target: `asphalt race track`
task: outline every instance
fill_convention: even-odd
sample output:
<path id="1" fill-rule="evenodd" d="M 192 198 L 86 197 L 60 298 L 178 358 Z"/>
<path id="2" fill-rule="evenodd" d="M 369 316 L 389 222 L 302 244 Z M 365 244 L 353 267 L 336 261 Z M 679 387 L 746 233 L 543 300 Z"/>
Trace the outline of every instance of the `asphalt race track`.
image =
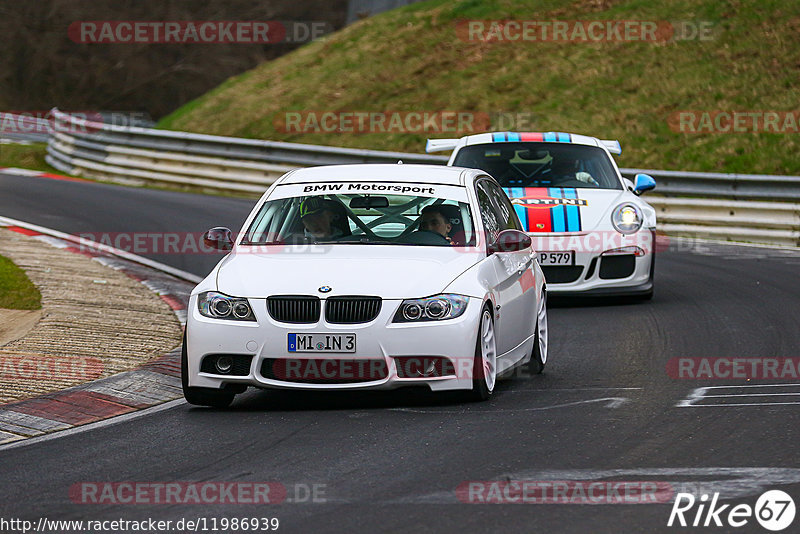
<path id="1" fill-rule="evenodd" d="M 659 253 L 656 271 L 656 296 L 650 303 L 573 303 L 550 309 L 550 360 L 544 376 L 517 376 L 501 381 L 490 403 L 464 404 L 457 397 L 412 391 L 348 394 L 313 394 L 250 390 L 225 411 L 177 406 L 112 425 L 0 451 L 0 516 L 30 519 L 195 519 L 199 517 L 278 517 L 282 532 L 610 532 L 732 531 L 728 528 L 666 527 L 672 504 L 470 504 L 456 498 L 456 488 L 468 481 L 527 480 L 535 481 L 604 480 L 668 482 L 674 488 L 712 488 L 726 503 L 754 505 L 758 496 L 770 488 L 800 496 L 800 381 L 676 380 L 667 374 L 667 361 L 679 357 L 797 357 L 800 344 L 800 254 L 774 249 L 683 242 Z M 253 201 L 15 176 L 0 175 L 0 214 L 68 232 L 201 232 L 214 225 L 226 225 L 237 231 Z M 118 505 L 74 503 L 69 489 L 78 482 L 163 481 L 279 482 L 289 490 L 286 503 L 268 505 Z M 202 255 L 154 255 L 154 259 L 203 276 L 217 259 Z M 704 392 L 712 397 L 679 407 L 698 387 L 733 386 Z M 736 532 L 767 532 L 753 520 Z M 318 487 L 317 502 L 307 502 L 304 488 Z M 773 384 L 767 388 L 741 388 L 760 384 Z"/>
<path id="2" fill-rule="evenodd" d="M 2 215 L 77 235 L 94 234 L 99 240 L 104 233 L 114 242 L 120 232 L 144 237 L 149 233 L 176 233 L 182 242 L 188 232 L 201 234 L 213 226 L 227 226 L 237 233 L 256 200 L 209 196 L 140 188 L 135 188 L 87 182 L 77 182 L 27 177 L 14 177 L 0 171 L 0 203 Z M 163 254 L 132 250 L 130 251 L 199 275 L 206 275 L 221 258 L 211 254 Z M 165 252 L 163 245 L 154 252 Z M 153 248 L 145 244 L 144 249 Z"/>

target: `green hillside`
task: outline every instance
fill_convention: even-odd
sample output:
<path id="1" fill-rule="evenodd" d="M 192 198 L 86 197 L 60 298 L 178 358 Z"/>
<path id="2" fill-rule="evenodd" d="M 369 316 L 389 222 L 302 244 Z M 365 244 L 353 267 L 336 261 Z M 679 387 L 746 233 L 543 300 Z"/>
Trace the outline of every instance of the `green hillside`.
<path id="1" fill-rule="evenodd" d="M 789 126 L 780 133 L 679 133 L 667 123 L 677 111 L 797 111 L 800 79 L 800 3 L 774 0 L 672 0 L 664 3 L 645 0 L 431 0 L 370 18 L 231 79 L 209 93 L 175 111 L 161 122 L 159 127 L 215 134 L 329 145 L 422 152 L 426 137 L 453 137 L 461 134 L 285 132 L 279 127 L 290 111 L 451 111 L 528 113 L 533 122 L 517 129 L 573 132 L 621 140 L 624 152 L 619 161 L 622 166 L 707 171 L 800 174 L 799 134 Z M 467 39 L 457 28 L 458 20 L 590 21 L 657 21 L 661 29 L 667 20 L 711 25 L 710 39 L 590 42 L 513 41 L 491 42 Z"/>

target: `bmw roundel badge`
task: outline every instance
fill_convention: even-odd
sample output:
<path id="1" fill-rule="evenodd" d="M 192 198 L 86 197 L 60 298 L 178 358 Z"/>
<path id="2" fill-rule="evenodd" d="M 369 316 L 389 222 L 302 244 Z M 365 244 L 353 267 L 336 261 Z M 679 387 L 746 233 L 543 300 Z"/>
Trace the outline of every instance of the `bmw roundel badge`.
<path id="1" fill-rule="evenodd" d="M 329 286 L 325 285 L 318 288 L 318 291 L 322 293 L 327 293 L 331 291 L 333 289 Z"/>

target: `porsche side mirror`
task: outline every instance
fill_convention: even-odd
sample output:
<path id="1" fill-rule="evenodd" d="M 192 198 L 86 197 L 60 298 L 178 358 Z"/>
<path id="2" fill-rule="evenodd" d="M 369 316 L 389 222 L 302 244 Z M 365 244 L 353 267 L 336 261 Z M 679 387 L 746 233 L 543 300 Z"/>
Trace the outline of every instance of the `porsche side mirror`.
<path id="1" fill-rule="evenodd" d="M 634 179 L 635 183 L 633 191 L 635 195 L 640 195 L 645 192 L 653 189 L 656 187 L 656 183 L 655 179 L 651 175 L 640 173 L 635 175 Z"/>
<path id="2" fill-rule="evenodd" d="M 500 252 L 511 252 L 520 251 L 532 246 L 532 240 L 528 235 L 518 230 L 513 229 L 509 229 L 500 232 L 494 242 L 489 245 L 487 253 L 492 254 Z"/>
<path id="3" fill-rule="evenodd" d="M 226 227 L 214 227 L 207 231 L 203 236 L 203 241 L 205 246 L 212 249 L 225 251 L 227 250 L 231 250 L 233 246 L 233 242 L 232 233 L 230 229 Z"/>

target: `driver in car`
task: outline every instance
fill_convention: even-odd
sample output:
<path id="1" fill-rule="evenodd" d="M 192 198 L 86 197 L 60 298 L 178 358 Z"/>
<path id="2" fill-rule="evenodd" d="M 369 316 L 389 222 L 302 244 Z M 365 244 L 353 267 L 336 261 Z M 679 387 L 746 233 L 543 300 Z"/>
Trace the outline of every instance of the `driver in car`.
<path id="1" fill-rule="evenodd" d="M 572 181 L 577 181 L 599 187 L 598 183 L 588 172 L 576 171 L 577 162 L 573 160 L 559 159 L 555 159 L 551 165 L 551 175 L 554 181 L 558 182 L 559 180 L 567 182 Z M 572 184 L 571 187 L 577 184 Z"/>
<path id="2" fill-rule="evenodd" d="M 448 234 L 452 230 L 452 226 L 445 212 L 437 205 L 429 205 L 422 209 L 421 214 L 421 218 L 419 226 L 420 230 L 436 233 L 440 235 L 452 243 Z"/>
<path id="3" fill-rule="evenodd" d="M 300 217 L 304 227 L 305 235 L 316 240 L 329 240 L 344 236 L 344 232 L 333 224 L 339 216 L 328 202 L 318 197 L 311 197 L 303 200 L 300 206 Z"/>

